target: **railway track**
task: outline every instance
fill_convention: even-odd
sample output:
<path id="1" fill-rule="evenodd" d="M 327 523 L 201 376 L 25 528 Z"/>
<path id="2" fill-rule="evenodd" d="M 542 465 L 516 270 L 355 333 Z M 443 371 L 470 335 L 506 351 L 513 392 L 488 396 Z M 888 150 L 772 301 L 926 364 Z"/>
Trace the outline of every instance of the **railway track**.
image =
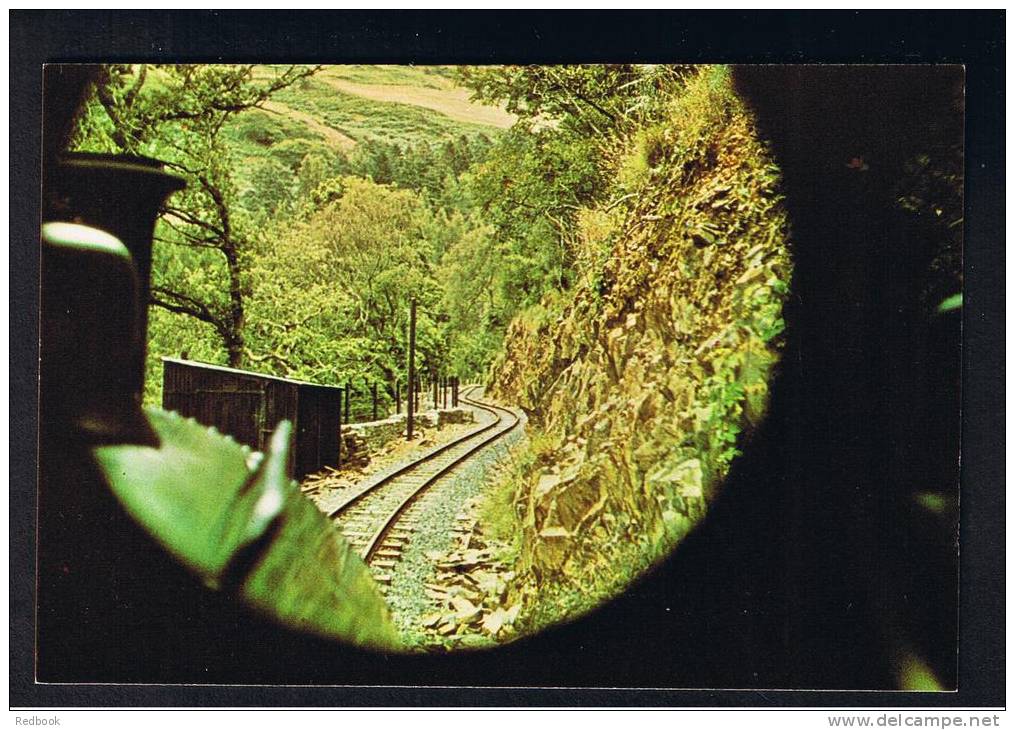
<path id="1" fill-rule="evenodd" d="M 327 514 L 371 568 L 375 578 L 383 587 L 390 584 L 392 571 L 416 528 L 413 508 L 419 498 L 438 481 L 483 448 L 512 431 L 519 422 L 519 417 L 507 409 L 480 402 L 470 397 L 480 386 L 472 386 L 460 396 L 460 400 L 476 409 L 494 415 L 493 420 L 448 443 L 435 448 L 416 460 L 369 482 Z"/>

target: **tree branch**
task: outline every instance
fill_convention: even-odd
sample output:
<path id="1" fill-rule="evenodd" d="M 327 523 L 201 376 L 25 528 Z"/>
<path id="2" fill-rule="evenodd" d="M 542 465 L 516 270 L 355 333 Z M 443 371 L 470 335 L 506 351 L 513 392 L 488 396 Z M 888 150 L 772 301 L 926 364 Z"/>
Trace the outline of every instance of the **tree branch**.
<path id="1" fill-rule="evenodd" d="M 193 226 L 207 230 L 211 232 L 220 238 L 226 236 L 226 231 L 210 222 L 196 217 L 192 214 L 179 208 L 169 207 L 163 211 L 163 219 L 174 218 Z"/>
<path id="2" fill-rule="evenodd" d="M 275 351 L 270 352 L 263 354 L 255 354 L 248 348 L 244 346 L 244 356 L 255 363 L 261 363 L 271 360 L 282 366 L 287 374 L 294 369 L 291 363 L 284 357 Z"/>
<path id="3" fill-rule="evenodd" d="M 251 97 L 229 101 L 221 101 L 231 92 L 235 93 L 241 84 L 238 75 L 231 85 L 224 88 L 218 99 L 210 101 L 206 108 L 195 111 L 189 110 L 179 110 L 165 113 L 160 117 L 160 121 L 182 121 L 206 118 L 210 112 L 216 112 L 227 116 L 258 108 L 275 93 L 291 86 L 302 79 L 309 77 L 321 70 L 324 66 L 318 65 L 313 67 L 297 70 L 298 66 L 292 66 L 281 76 L 265 87 L 256 89 Z"/>
<path id="4" fill-rule="evenodd" d="M 153 286 L 150 291 L 150 303 L 171 312 L 186 315 L 213 325 L 217 330 L 222 331 L 222 322 L 207 305 L 192 297 L 158 286 Z"/>

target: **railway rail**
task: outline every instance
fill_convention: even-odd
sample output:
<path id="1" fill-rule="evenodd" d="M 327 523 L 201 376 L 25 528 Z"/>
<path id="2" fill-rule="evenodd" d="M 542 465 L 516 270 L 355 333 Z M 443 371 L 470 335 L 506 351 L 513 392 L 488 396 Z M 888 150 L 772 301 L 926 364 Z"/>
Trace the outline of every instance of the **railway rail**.
<path id="1" fill-rule="evenodd" d="M 511 432 L 519 424 L 519 417 L 508 409 L 479 401 L 471 397 L 480 386 L 471 386 L 460 396 L 463 403 L 494 416 L 493 420 L 446 444 L 440 446 L 391 472 L 371 481 L 327 514 L 371 568 L 375 578 L 383 587 L 391 583 L 391 573 L 415 527 L 411 508 L 423 494 L 443 477 L 483 448 Z"/>

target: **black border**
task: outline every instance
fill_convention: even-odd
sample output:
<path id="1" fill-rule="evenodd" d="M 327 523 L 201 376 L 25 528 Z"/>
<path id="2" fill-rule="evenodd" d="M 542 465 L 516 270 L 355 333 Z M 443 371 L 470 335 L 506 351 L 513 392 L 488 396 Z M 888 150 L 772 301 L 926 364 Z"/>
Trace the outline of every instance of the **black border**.
<path id="1" fill-rule="evenodd" d="M 519 12 L 11 11 L 10 18 L 11 239 L 10 256 L 10 394 L 11 704 L 28 706 L 361 705 L 475 705 L 963 706 L 1004 705 L 1004 205 L 1004 11 L 814 12 Z M 767 63 L 831 62 L 870 63 L 962 63 L 967 72 L 967 208 L 964 331 L 961 657 L 958 693 L 932 695 L 868 692 L 838 692 L 563 689 L 455 689 L 379 687 L 285 687 L 37 685 L 33 684 L 36 429 L 38 253 L 41 63 L 58 61 L 169 60 L 192 61 L 258 61 L 448 63 L 607 61 L 611 60 Z"/>

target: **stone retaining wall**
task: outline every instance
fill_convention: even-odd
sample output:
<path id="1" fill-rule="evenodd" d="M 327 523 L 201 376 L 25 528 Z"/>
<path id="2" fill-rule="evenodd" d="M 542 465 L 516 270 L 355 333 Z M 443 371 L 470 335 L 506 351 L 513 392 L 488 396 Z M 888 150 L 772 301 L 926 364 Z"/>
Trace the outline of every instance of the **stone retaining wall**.
<path id="1" fill-rule="evenodd" d="M 391 416 L 382 420 L 343 425 L 343 431 L 353 434 L 363 440 L 371 451 L 378 449 L 394 439 L 404 437 L 407 417 L 404 413 Z M 447 424 L 470 423 L 474 421 L 472 409 L 458 408 L 425 411 L 415 414 L 416 424 L 422 428 L 441 428 Z"/>

